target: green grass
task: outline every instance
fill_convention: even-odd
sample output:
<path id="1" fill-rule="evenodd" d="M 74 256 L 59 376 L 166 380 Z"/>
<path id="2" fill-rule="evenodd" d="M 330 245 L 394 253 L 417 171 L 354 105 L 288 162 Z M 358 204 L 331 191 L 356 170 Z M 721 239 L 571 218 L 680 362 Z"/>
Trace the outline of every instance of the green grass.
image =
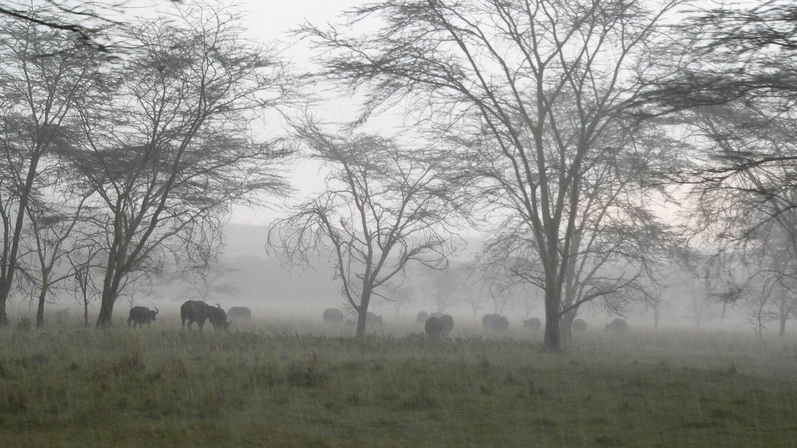
<path id="1" fill-rule="evenodd" d="M 0 331 L 0 446 L 113 446 L 438 447 L 442 446 L 571 447 L 792 447 L 797 445 L 797 359 L 792 348 L 777 342 L 764 346 L 756 338 L 725 335 L 631 334 L 612 339 L 601 333 L 589 333 L 564 355 L 543 354 L 536 339 L 465 338 L 431 342 L 420 336 L 369 336 L 363 340 L 260 330 L 227 334 L 189 332 L 155 327 L 139 331 L 54 328 L 39 332 Z"/>

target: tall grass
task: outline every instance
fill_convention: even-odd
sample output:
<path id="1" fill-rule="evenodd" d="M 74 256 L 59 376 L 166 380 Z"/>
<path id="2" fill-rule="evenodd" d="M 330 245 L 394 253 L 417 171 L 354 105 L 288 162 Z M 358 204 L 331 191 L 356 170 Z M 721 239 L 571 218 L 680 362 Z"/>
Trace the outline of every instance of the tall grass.
<path id="1" fill-rule="evenodd" d="M 345 331 L 314 324 L 306 333 L 302 322 L 254 322 L 231 334 L 187 332 L 161 320 L 150 329 L 115 328 L 107 331 L 63 327 L 37 331 L 0 330 L 0 446 L 177 446 L 374 447 L 505 446 L 756 447 L 794 446 L 797 439 L 797 359 L 793 347 L 776 341 L 764 346 L 755 337 L 723 334 L 631 333 L 614 338 L 599 332 L 583 334 L 564 356 L 541 353 L 537 335 L 516 333 L 513 339 L 494 334 L 482 337 L 460 330 L 466 337 L 431 342 L 420 335 L 371 335 L 359 341 L 339 335 Z"/>

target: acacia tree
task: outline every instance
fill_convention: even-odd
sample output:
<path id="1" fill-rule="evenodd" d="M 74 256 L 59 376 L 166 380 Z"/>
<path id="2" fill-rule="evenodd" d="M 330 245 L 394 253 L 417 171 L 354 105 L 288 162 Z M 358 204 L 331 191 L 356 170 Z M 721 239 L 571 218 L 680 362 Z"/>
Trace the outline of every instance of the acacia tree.
<path id="1" fill-rule="evenodd" d="M 55 287 L 66 280 L 74 278 L 74 273 L 62 263 L 63 259 L 68 256 L 70 252 L 81 249 L 70 237 L 82 218 L 83 207 L 86 197 L 79 198 L 74 206 L 67 199 L 67 194 L 59 198 L 65 202 L 59 205 L 38 203 L 34 206 L 30 203 L 26 212 L 30 224 L 28 242 L 32 246 L 30 253 L 37 260 L 34 264 L 37 275 L 29 275 L 39 289 L 36 319 L 36 328 L 41 328 L 44 324 L 44 309 L 47 298 Z"/>
<path id="2" fill-rule="evenodd" d="M 73 44 L 87 47 L 100 52 L 108 52 L 119 45 L 108 40 L 110 36 L 105 33 L 111 25 L 119 25 L 121 19 L 120 14 L 125 12 L 129 2 L 125 1 L 82 0 L 44 0 L 38 1 L 26 0 L 11 0 L 0 4 L 0 15 L 7 19 L 27 22 L 33 25 L 71 33 L 75 36 Z M 166 0 L 173 2 L 180 2 L 180 0 Z"/>
<path id="3" fill-rule="evenodd" d="M 94 192 L 92 204 L 103 211 L 93 216 L 93 222 L 105 237 L 96 240 L 102 249 L 104 272 L 101 302 L 97 325 L 103 327 L 110 324 L 114 305 L 131 274 L 156 267 L 167 254 L 182 263 L 197 263 L 210 258 L 217 248 L 224 217 L 232 203 L 260 203 L 262 193 L 281 193 L 286 187 L 275 165 L 289 153 L 272 142 L 257 142 L 250 124 L 260 110 L 278 104 L 287 94 L 282 65 L 271 51 L 253 46 L 242 38 L 239 18 L 233 11 L 194 4 L 176 10 L 173 18 L 135 22 L 124 31 L 138 51 L 109 76 L 107 94 L 82 111 L 85 143 L 72 157 L 74 165 Z"/>
<path id="4" fill-rule="evenodd" d="M 328 135 L 310 123 L 296 127 L 297 136 L 307 147 L 309 157 L 321 162 L 329 171 L 326 181 L 326 191 L 292 208 L 289 216 L 271 224 L 268 235 L 267 250 L 281 252 L 286 261 L 293 264 L 310 264 L 314 257 L 324 255 L 332 259 L 335 279 L 342 283 L 342 296 L 358 315 L 356 335 L 360 338 L 365 334 L 368 308 L 374 296 L 384 297 L 381 291 L 393 279 L 403 274 L 408 263 L 417 262 L 434 269 L 443 269 L 447 264 L 446 258 L 454 249 L 446 224 L 453 214 L 449 193 L 441 177 L 440 160 L 428 156 L 422 149 L 404 150 L 392 141 L 370 135 L 357 135 L 347 138 Z"/>
<path id="5" fill-rule="evenodd" d="M 791 279 L 797 269 L 797 194 L 797 147 L 794 143 L 797 120 L 792 110 L 782 107 L 790 101 L 782 96 L 772 97 L 751 93 L 747 98 L 718 105 L 696 107 L 680 113 L 679 118 L 695 137 L 691 156 L 703 162 L 698 168 L 683 175 L 679 180 L 690 186 L 694 198 L 687 223 L 704 240 L 714 245 L 716 264 L 729 273 L 725 276 L 732 285 L 720 299 L 725 303 L 740 303 L 748 306 L 759 329 L 763 329 L 763 322 L 771 318 L 770 307 L 781 304 L 777 317 L 783 325 L 790 314 L 793 295 L 790 287 Z M 739 263 L 745 264 L 746 277 L 731 273 Z"/>
<path id="6" fill-rule="evenodd" d="M 767 322 L 775 321 L 778 326 L 778 334 L 781 338 L 785 336 L 787 324 L 790 320 L 797 318 L 797 265 L 793 260 L 793 251 L 787 235 L 780 228 L 776 228 L 761 237 L 756 251 L 747 251 L 749 260 L 747 264 L 749 275 L 746 287 L 737 297 L 747 309 L 759 332 L 763 331 Z"/>
<path id="7" fill-rule="evenodd" d="M 0 255 L 0 325 L 7 325 L 6 305 L 20 261 L 20 250 L 25 233 L 27 212 L 34 201 L 45 201 L 41 193 L 53 181 L 50 175 L 58 167 L 63 156 L 79 139 L 76 110 L 79 104 L 84 102 L 97 91 L 97 73 L 101 64 L 98 55 L 74 44 L 74 36 L 67 32 L 42 27 L 30 22 L 18 22 L 3 16 L 0 20 L 0 57 L 4 62 L 0 70 L 0 161 L 0 217 L 3 227 L 2 251 Z"/>
<path id="8" fill-rule="evenodd" d="M 642 2 L 627 0 L 537 0 L 522 2 L 495 0 L 411 0 L 399 2 L 381 1 L 352 10 L 353 22 L 377 15 L 383 25 L 374 33 L 351 37 L 336 29 L 303 28 L 321 50 L 327 76 L 353 88 L 368 87 L 366 113 L 400 100 L 411 103 L 409 109 L 422 115 L 417 126 L 456 135 L 463 144 L 460 153 L 464 172 L 489 206 L 511 216 L 532 236 L 532 251 L 542 270 L 546 320 L 544 349 L 560 351 L 560 324 L 566 279 L 578 246 L 578 223 L 583 201 L 583 180 L 596 153 L 611 153 L 617 149 L 599 145 L 606 130 L 620 121 L 626 109 L 636 101 L 643 86 L 637 79 L 651 64 L 650 44 L 660 38 L 662 17 L 683 2 L 679 0 Z"/>
<path id="9" fill-rule="evenodd" d="M 659 182 L 655 173 L 669 172 L 678 161 L 682 145 L 667 138 L 657 129 L 650 127 L 629 132 L 605 132 L 600 145 L 613 149 L 585 156 L 585 168 L 581 178 L 581 200 L 575 221 L 563 286 L 563 296 L 559 312 L 562 317 L 560 332 L 563 343 L 572 341 L 571 327 L 581 305 L 596 303 L 612 313 L 623 315 L 635 301 L 651 304 L 657 301 L 657 291 L 660 286 L 658 272 L 682 243 L 675 232 L 655 214 L 651 212 L 652 205 L 667 197 L 666 191 L 655 186 Z M 495 272 L 509 286 L 526 283 L 541 291 L 545 286 L 545 269 L 536 257 L 534 236 L 515 214 L 507 216 L 497 232 L 489 241 L 480 255 L 480 264 Z"/>
<path id="10" fill-rule="evenodd" d="M 74 276 L 74 280 L 72 284 L 74 296 L 77 301 L 83 308 L 84 326 L 89 327 L 90 323 L 88 315 L 88 311 L 89 305 L 97 299 L 101 294 L 101 290 L 97 285 L 92 271 L 98 269 L 93 263 L 95 258 L 99 252 L 99 247 L 92 245 L 85 246 L 78 243 L 74 245 L 80 249 L 78 249 L 65 253 Z"/>

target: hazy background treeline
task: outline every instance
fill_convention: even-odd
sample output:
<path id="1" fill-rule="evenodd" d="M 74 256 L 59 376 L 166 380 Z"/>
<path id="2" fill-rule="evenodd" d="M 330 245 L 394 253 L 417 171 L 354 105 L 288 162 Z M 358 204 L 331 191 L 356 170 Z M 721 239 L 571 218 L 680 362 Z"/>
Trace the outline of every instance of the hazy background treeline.
<path id="1" fill-rule="evenodd" d="M 368 311 L 409 319 L 419 310 L 446 312 L 464 319 L 490 313 L 544 320 L 543 348 L 557 352 L 570 341 L 572 324 L 578 316 L 601 323 L 619 315 L 652 325 L 685 326 L 748 322 L 760 333 L 770 327 L 783 336 L 797 309 L 797 215 L 795 211 L 794 82 L 796 68 L 792 3 L 772 0 L 757 5 L 729 4 L 710 9 L 692 0 L 507 2 L 474 0 L 455 4 L 407 0 L 354 7 L 337 22 L 299 24 L 282 49 L 243 34 L 241 11 L 222 3 L 180 2 L 151 14 L 125 20 L 94 3 L 49 1 L 0 8 L 0 172 L 0 217 L 4 229 L 0 259 L 0 325 L 30 314 L 44 326 L 46 310 L 80 306 L 84 322 L 104 327 L 119 319 L 119 302 L 173 310 L 187 298 L 262 309 L 263 313 L 316 315 L 334 305 L 349 312 L 358 337 L 365 333 Z M 264 228 L 228 224 L 233 209 L 279 204 L 279 216 Z M 317 191 L 290 190 L 288 169 L 310 165 L 324 186 Z M 309 69 L 289 64 L 291 44 L 307 44 L 314 56 Z M 332 101 L 346 102 L 353 115 L 327 117 L 326 109 Z"/>

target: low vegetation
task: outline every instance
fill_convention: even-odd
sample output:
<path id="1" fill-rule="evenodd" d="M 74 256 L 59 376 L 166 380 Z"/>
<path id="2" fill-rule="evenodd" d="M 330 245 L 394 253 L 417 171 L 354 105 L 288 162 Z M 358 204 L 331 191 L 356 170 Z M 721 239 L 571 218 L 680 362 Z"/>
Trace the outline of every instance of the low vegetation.
<path id="1" fill-rule="evenodd" d="M 183 446 L 376 447 L 505 446 L 756 447 L 792 446 L 797 436 L 797 355 L 792 341 L 763 343 L 753 335 L 652 333 L 609 336 L 602 332 L 586 332 L 564 356 L 542 353 L 540 334 L 509 338 L 477 336 L 430 340 L 420 335 L 369 335 L 362 339 L 306 334 L 286 324 L 278 328 L 254 322 L 248 331 L 190 333 L 161 321 L 151 329 L 133 330 L 118 327 L 102 331 L 67 327 L 38 331 L 0 330 L 0 446 Z"/>

